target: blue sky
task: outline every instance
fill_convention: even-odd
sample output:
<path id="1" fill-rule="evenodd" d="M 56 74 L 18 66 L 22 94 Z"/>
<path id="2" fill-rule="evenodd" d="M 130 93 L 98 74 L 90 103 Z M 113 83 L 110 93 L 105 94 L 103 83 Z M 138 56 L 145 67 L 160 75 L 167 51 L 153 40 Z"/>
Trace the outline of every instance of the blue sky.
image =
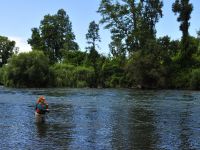
<path id="1" fill-rule="evenodd" d="M 25 51 L 29 51 L 30 47 L 27 43 L 27 39 L 31 37 L 31 28 L 35 27 L 39 27 L 41 21 L 45 15 L 49 14 L 53 15 L 57 13 L 58 10 L 62 8 L 66 11 L 69 16 L 72 23 L 73 31 L 76 36 L 76 41 L 84 52 L 86 45 L 85 34 L 87 33 L 88 27 L 90 22 L 94 20 L 98 22 L 101 18 L 100 14 L 96 13 L 100 2 L 100 0 L 1 0 L 0 11 L 0 21 L 1 19 L 0 28 L 0 35 L 8 37 L 12 40 L 16 40 L 16 46 L 20 47 L 20 52 Z M 161 18 L 159 22 L 156 26 L 157 32 L 157 37 L 168 35 L 173 39 L 180 39 L 181 33 L 179 30 L 179 24 L 176 20 L 178 16 L 175 16 L 171 10 L 171 6 L 174 0 L 164 0 L 163 14 L 165 15 Z M 192 13 L 191 24 L 189 31 L 191 35 L 196 36 L 196 31 L 200 29 L 200 0 L 190 0 L 193 4 L 194 9 Z M 100 28 L 101 43 L 99 43 L 100 48 L 99 52 L 104 54 L 108 54 L 109 50 L 108 45 L 110 41 L 110 34 L 108 30 L 104 30 L 102 24 Z"/>

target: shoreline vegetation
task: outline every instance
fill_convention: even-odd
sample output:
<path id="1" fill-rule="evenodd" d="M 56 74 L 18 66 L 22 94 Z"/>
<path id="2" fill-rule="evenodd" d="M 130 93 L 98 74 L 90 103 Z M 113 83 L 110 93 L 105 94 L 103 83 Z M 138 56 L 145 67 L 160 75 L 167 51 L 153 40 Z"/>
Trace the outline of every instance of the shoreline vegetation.
<path id="1" fill-rule="evenodd" d="M 15 41 L 11 41 L 6 37 L 0 35 L 0 84 L 9 87 L 26 88 L 39 87 L 62 87 L 81 88 L 85 87 L 94 88 L 125 88 L 148 89 L 187 89 L 200 90 L 200 31 L 197 32 L 197 37 L 190 36 L 188 31 L 190 23 L 189 22 L 193 7 L 189 0 L 182 1 L 176 0 L 172 6 L 172 10 L 177 16 L 177 21 L 180 22 L 180 29 L 182 33 L 181 40 L 171 40 L 170 36 L 156 37 L 156 23 L 163 17 L 162 10 L 165 1 L 143 1 L 131 3 L 127 0 L 122 3 L 117 3 L 106 0 L 102 0 L 97 12 L 101 14 L 102 18 L 99 24 L 94 21 L 89 22 L 88 32 L 85 35 L 88 45 L 84 52 L 80 50 L 78 45 L 75 41 L 75 35 L 72 29 L 72 24 L 65 10 L 61 9 L 54 15 L 45 15 L 39 26 L 31 29 L 32 33 L 31 37 L 28 41 L 32 48 L 32 52 L 22 53 L 18 53 L 15 45 Z M 104 25 L 105 29 L 109 29 L 111 33 L 110 53 L 107 57 L 98 52 L 98 44 L 101 40 L 99 34 L 99 25 Z"/>

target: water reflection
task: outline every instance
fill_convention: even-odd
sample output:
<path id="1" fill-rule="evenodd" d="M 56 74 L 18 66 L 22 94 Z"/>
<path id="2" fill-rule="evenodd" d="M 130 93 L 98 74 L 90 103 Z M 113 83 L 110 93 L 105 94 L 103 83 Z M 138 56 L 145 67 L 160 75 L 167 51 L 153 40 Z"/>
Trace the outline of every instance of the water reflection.
<path id="1" fill-rule="evenodd" d="M 115 108 L 114 112 L 116 113 L 114 116 L 113 123 L 114 125 L 112 129 L 113 130 L 112 141 L 112 145 L 113 149 L 135 149 L 139 150 L 148 149 L 156 149 L 157 135 L 155 128 L 155 116 L 153 106 L 153 102 L 143 99 L 148 95 L 142 95 L 138 98 L 138 93 L 133 94 L 133 92 L 130 97 L 128 98 L 130 98 L 129 102 L 131 102 L 131 106 L 129 103 L 125 108 L 119 106 L 119 107 Z M 148 93 L 149 97 L 147 98 L 153 98 L 153 94 Z M 142 100 L 144 105 L 140 105 Z"/>
<path id="2" fill-rule="evenodd" d="M 49 127 L 47 123 L 44 122 L 40 123 L 36 122 L 35 125 L 36 123 L 38 137 L 41 138 L 42 138 L 46 137 L 48 128 Z"/>
<path id="3" fill-rule="evenodd" d="M 157 137 L 155 133 L 154 118 L 154 113 L 153 111 L 141 108 L 135 108 L 137 109 L 133 110 L 132 115 L 130 115 L 130 117 L 134 118 L 134 123 L 130 124 L 132 125 L 128 127 L 131 131 L 129 135 L 130 141 L 132 141 L 132 148 L 137 149 L 155 149 L 156 141 L 157 141 Z"/>

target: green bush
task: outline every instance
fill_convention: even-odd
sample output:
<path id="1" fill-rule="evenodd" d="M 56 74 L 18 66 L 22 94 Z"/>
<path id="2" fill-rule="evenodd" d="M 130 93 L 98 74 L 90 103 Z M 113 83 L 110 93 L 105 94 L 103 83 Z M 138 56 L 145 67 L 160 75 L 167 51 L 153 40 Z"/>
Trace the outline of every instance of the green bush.
<path id="1" fill-rule="evenodd" d="M 89 87 L 92 82 L 93 77 L 94 75 L 94 71 L 93 69 L 89 67 L 81 66 L 76 67 L 73 65 L 68 64 L 64 63 L 56 63 L 58 64 L 54 64 L 50 69 L 52 73 L 53 76 L 52 77 L 53 80 L 52 85 L 58 87 Z"/>
<path id="2" fill-rule="evenodd" d="M 113 87 L 120 87 L 120 77 L 116 75 L 112 75 L 110 79 L 109 85 L 106 86 Z"/>
<path id="3" fill-rule="evenodd" d="M 137 57 L 133 57 L 129 62 L 127 65 L 127 77 L 130 85 L 134 87 L 140 86 L 144 88 L 159 88 L 160 86 L 160 77 L 163 76 L 163 72 L 160 62 L 154 55 L 150 54 L 149 54 L 142 56 L 141 54 L 137 54 Z"/>
<path id="4" fill-rule="evenodd" d="M 3 84 L 3 68 L 0 68 L 0 85 Z"/>
<path id="5" fill-rule="evenodd" d="M 54 65 L 50 67 L 50 69 L 53 75 L 52 80 L 53 80 L 51 84 L 54 86 L 59 87 L 73 87 L 75 86 L 74 81 L 74 77 L 73 72 L 75 68 L 75 66 L 68 64 L 62 63 L 64 64 L 58 63 L 54 64 Z"/>
<path id="6" fill-rule="evenodd" d="M 180 89 L 188 89 L 190 86 L 190 71 L 189 69 L 185 69 L 175 73 L 174 74 L 171 78 L 171 83 L 173 88 Z"/>
<path id="7" fill-rule="evenodd" d="M 103 66 L 102 64 L 101 74 L 101 78 L 104 83 L 104 87 L 122 87 L 124 83 L 123 81 L 122 83 L 122 79 L 124 76 L 125 72 L 124 65 L 120 63 L 117 59 L 112 59 L 114 60 L 108 61 L 108 60 L 104 62 Z"/>
<path id="8" fill-rule="evenodd" d="M 31 51 L 33 52 L 25 53 L 21 53 L 18 55 L 13 55 L 6 66 L 4 66 L 3 77 L 3 84 L 7 86 L 16 87 L 44 87 L 48 86 L 49 76 L 49 61 L 47 57 L 42 53 L 44 52 L 36 51 Z"/>
<path id="9" fill-rule="evenodd" d="M 199 90 L 200 88 L 200 69 L 194 69 L 194 71 L 193 69 L 191 73 L 190 84 L 190 88 L 192 89 Z"/>
<path id="10" fill-rule="evenodd" d="M 88 85 L 86 81 L 77 81 L 76 87 L 79 88 L 89 87 L 88 86 Z"/>
<path id="11" fill-rule="evenodd" d="M 76 87 L 82 87 L 80 86 L 88 87 L 92 87 L 94 79 L 94 69 L 91 67 L 80 66 L 76 67 L 73 73 L 74 73 L 74 77 L 76 82 Z"/>

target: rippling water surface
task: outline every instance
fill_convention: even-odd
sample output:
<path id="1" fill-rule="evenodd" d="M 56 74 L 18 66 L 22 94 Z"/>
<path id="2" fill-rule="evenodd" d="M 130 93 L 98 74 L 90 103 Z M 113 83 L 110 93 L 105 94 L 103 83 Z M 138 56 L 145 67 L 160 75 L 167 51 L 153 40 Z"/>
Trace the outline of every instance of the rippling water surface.
<path id="1" fill-rule="evenodd" d="M 113 150 L 121 149 L 132 150 L 132 149 L 139 150 L 177 150 L 181 149 L 186 150 L 200 148 L 200 92 L 190 91 L 145 91 L 122 89 L 13 89 L 0 87 L 0 149 L 70 149 L 74 150 L 78 149 L 93 150 Z M 34 111 L 34 104 L 39 95 L 44 95 L 48 102 L 51 110 L 45 123 L 39 124 L 35 122 Z"/>

